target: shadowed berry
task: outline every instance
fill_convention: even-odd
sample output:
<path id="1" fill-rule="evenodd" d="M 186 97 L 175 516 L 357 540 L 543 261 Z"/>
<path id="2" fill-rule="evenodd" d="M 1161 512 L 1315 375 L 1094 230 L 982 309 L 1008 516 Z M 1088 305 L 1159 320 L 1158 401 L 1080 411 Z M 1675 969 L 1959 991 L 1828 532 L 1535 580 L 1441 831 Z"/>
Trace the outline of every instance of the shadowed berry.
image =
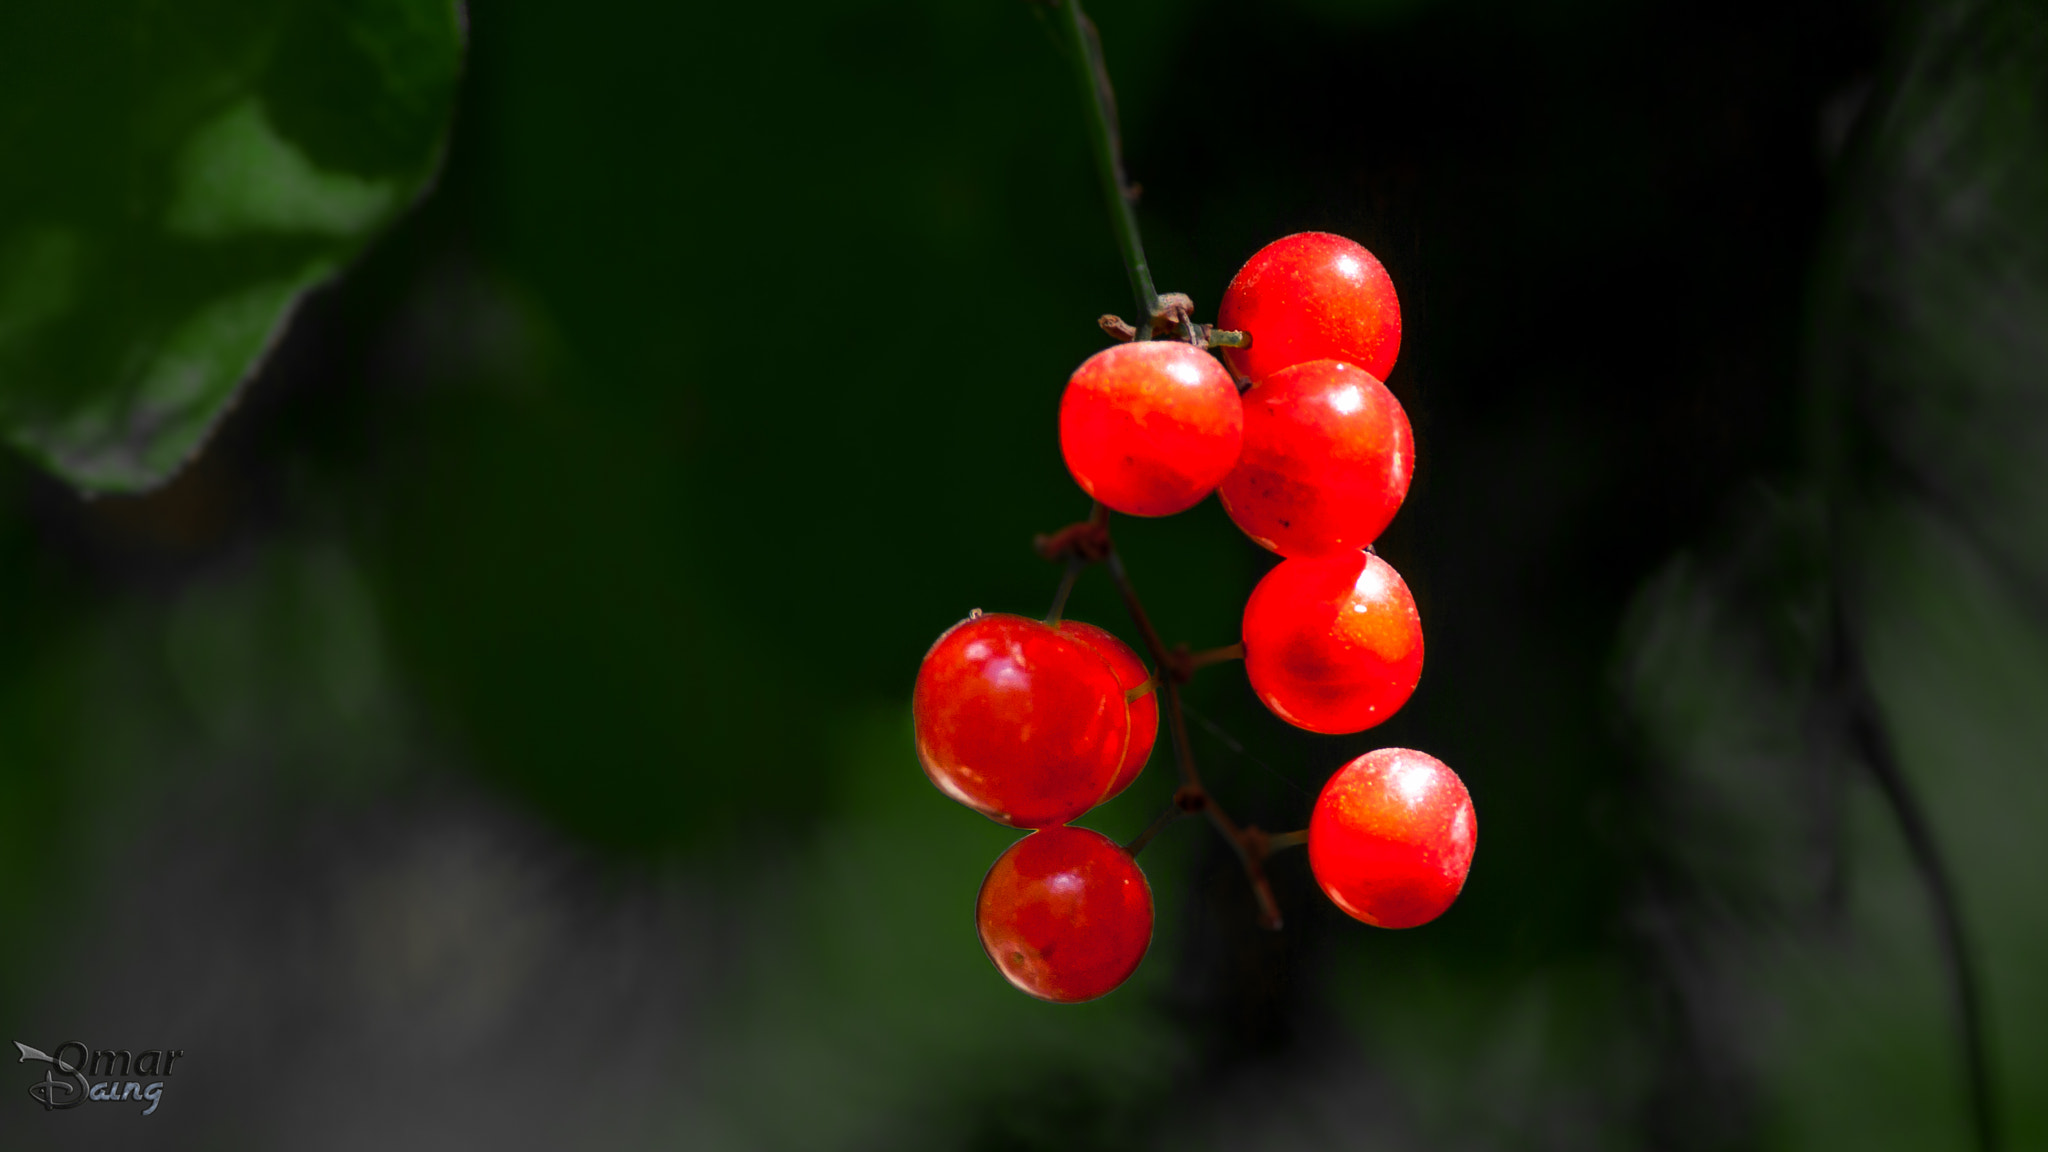
<path id="1" fill-rule="evenodd" d="M 1099 997 L 1121 985 L 1142 961 L 1151 941 L 1154 913 L 1150 888 L 1136 861 L 1115 842 L 1087 828 L 1056 827 L 1034 833 L 1008 848 L 989 870 L 977 898 L 977 924 L 985 950 L 1000 972 L 1017 988 L 1042 1000 L 1073 1004 Z"/>
<path id="2" fill-rule="evenodd" d="M 1246 673 L 1257 696 L 1280 718 L 1309 731 L 1336 735 L 1360 731 L 1386 720 L 1406 702 L 1418 682 L 1423 660 L 1423 639 L 1415 602 L 1398 573 L 1377 555 L 1352 553 L 1328 558 L 1284 560 L 1260 581 L 1246 605 L 1243 628 Z"/>

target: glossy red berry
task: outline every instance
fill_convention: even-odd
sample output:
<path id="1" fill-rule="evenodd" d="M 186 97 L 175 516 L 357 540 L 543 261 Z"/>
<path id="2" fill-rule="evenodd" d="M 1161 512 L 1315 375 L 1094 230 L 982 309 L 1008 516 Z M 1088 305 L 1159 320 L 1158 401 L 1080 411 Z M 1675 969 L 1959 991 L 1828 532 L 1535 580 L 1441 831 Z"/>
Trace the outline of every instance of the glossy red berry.
<path id="1" fill-rule="evenodd" d="M 1310 232 L 1288 236 L 1263 247 L 1240 270 L 1227 289 L 1219 307 L 1218 328 L 1246 331 L 1253 337 L 1250 348 L 1228 352 L 1233 363 L 1255 382 L 1292 365 L 1323 359 L 1345 360 L 1384 381 L 1397 359 L 1401 335 L 1400 308 L 1393 284 L 1380 262 L 1364 246 L 1330 233 Z"/>
<path id="2" fill-rule="evenodd" d="M 994 612 L 970 617 L 941 636 L 921 664 L 912 696 L 916 750 L 927 775 L 945 794 L 999 822 L 1019 827 L 1044 827 L 1070 821 L 1096 805 L 1119 773 L 1128 739 L 1128 708 L 1113 669 L 1092 647 L 1040 621 Z"/>
<path id="3" fill-rule="evenodd" d="M 1384 721 L 1406 702 L 1418 682 L 1423 660 L 1423 637 L 1414 600 L 1398 572 L 1374 554 L 1352 553 L 1328 558 L 1283 560 L 1260 581 L 1247 603 L 1243 625 L 1244 662 L 1252 688 L 1269 709 L 1283 720 L 1310 731 L 1328 734 L 1355 733 Z"/>
<path id="4" fill-rule="evenodd" d="M 1413 467 L 1413 435 L 1402 406 L 1380 381 L 1353 365 L 1335 360 L 1318 360 L 1279 370 L 1244 394 L 1245 438 L 1237 465 L 1222 483 L 1218 494 L 1231 519 L 1259 545 L 1291 558 L 1354 551 L 1373 542 L 1393 517 L 1407 494 Z"/>
<path id="5" fill-rule="evenodd" d="M 1060 437 L 1063 456 L 1074 478 L 1088 494 L 1115 511 L 1138 516 L 1164 516 L 1188 509 L 1214 489 L 1238 459 L 1243 421 L 1239 392 L 1227 371 L 1209 353 L 1178 341 L 1138 341 L 1108 348 L 1090 357 L 1072 375 L 1060 405 Z"/>
<path id="6" fill-rule="evenodd" d="M 1150 672 L 1132 649 L 1111 633 L 1095 625 L 1069 620 L 1057 625 L 1061 630 L 1092 648 L 1108 662 L 1126 696 L 1129 714 L 1129 738 L 1119 772 L 1101 799 L 1107 801 L 1120 793 L 1138 777 L 1148 760 L 1156 741 L 1159 711 L 1157 692 L 1149 690 L 1132 699 L 1128 693 L 1149 681 Z"/>
<path id="7" fill-rule="evenodd" d="M 1098 998 L 1124 983 L 1142 960 L 1152 937 L 1154 913 L 1150 887 L 1135 861 L 1122 847 L 1099 833 L 1084 828 L 1058 827 L 1035 832 L 1005 850 L 988 872 L 977 899 L 977 922 L 983 946 L 999 971 L 1018 989 L 1048 1002 L 1074 1003 Z"/>
<path id="8" fill-rule="evenodd" d="M 1316 801 L 1308 832 L 1309 863 L 1319 885 L 1332 901 L 1354 918 L 1383 928 L 1408 928 L 1441 916 L 1462 891 L 1476 846 L 1476 813 L 1460 777 L 1441 761 L 1415 750 L 1391 748 L 1373 751 L 1347 764 L 1330 778 Z"/>

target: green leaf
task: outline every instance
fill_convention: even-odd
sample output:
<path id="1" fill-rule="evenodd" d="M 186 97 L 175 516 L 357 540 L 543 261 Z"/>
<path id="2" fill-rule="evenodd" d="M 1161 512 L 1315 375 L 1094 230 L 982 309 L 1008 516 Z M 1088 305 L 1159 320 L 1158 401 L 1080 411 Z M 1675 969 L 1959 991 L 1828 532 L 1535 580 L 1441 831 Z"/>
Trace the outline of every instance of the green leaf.
<path id="1" fill-rule="evenodd" d="M 9 173 L 0 187 L 0 434 L 60 475 L 87 490 L 138 490 L 157 485 L 194 454 L 281 333 L 301 298 L 340 269 L 425 189 L 438 167 L 460 67 L 464 26 L 456 0 L 209 0 L 173 5 L 22 0 L 0 10 L 0 149 Z"/>

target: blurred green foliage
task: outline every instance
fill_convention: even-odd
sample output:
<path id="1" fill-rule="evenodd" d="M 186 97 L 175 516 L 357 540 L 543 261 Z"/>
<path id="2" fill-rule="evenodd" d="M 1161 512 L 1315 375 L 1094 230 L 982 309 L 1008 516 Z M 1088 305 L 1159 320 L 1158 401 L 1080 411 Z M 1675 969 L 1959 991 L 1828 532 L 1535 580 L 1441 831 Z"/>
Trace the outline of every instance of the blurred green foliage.
<path id="1" fill-rule="evenodd" d="M 1298 827 L 1327 771 L 1369 747 L 1405 743 L 1444 756 L 1472 786 L 1484 835 L 1466 896 L 1425 931 L 1375 933 L 1327 908 L 1297 853 L 1274 861 L 1288 932 L 1262 935 L 1229 854 L 1192 822 L 1146 851 L 1162 914 L 1153 954 L 1130 988 L 1069 1012 L 1012 994 L 978 953 L 967 912 L 982 870 L 1013 834 L 961 812 L 925 784 L 908 749 L 904 697 L 924 646 L 972 607 L 1036 613 L 1057 580 L 1027 542 L 1087 510 L 1058 461 L 1053 414 L 1066 373 L 1102 341 L 1092 318 L 1128 307 L 1063 60 L 1029 5 L 900 0 L 704 8 L 617 2 L 579 8 L 505 2 L 478 12 L 460 91 L 445 8 L 223 5 L 172 22 L 303 30 L 204 36 L 207 107 L 163 131 L 151 208 L 78 233 L 162 270 L 165 221 L 294 220 L 121 309 L 65 296 L 38 199 L 1 199 L 0 366 L 131 362 L 232 274 L 298 295 L 413 199 L 457 102 L 441 186 L 296 322 L 211 450 L 155 496 L 81 503 L 20 468 L 6 475 L 0 535 L 0 915 L 101 976 L 52 994 L 40 956 L 0 963 L 0 1003 L 57 1031 L 140 971 L 102 958 L 166 943 L 121 888 L 147 882 L 198 939 L 183 1016 L 124 1000 L 126 1016 L 252 1057 L 273 1110 L 193 1105 L 185 1145 L 291 1143 L 318 1106 L 346 1107 L 352 1136 L 382 1147 L 416 1131 L 651 1147 L 1937 1147 L 1964 1141 L 1960 1064 L 1924 892 L 1874 791 L 1809 727 L 1832 588 L 1847 586 L 1879 699 L 1960 881 L 1986 987 L 2008 1136 L 2039 1143 L 2043 946 L 2039 695 L 2048 682 L 2039 557 L 2046 51 L 2036 4 L 1939 0 L 1891 16 L 1848 2 L 1701 11 L 1651 4 L 1097 2 L 1158 281 L 1209 309 L 1241 259 L 1285 231 L 1327 227 L 1372 246 L 1401 285 L 1407 331 L 1393 386 L 1419 429 L 1418 487 L 1381 548 L 1417 590 L 1431 647 L 1422 689 L 1402 716 L 1361 738 L 1312 738 L 1271 721 L 1228 668 L 1193 685 L 1196 754 L 1233 812 L 1270 828 Z M 24 444 L 86 486 L 135 486 L 185 456 L 262 342 L 222 352 L 204 400 L 138 441 L 136 377 L 99 372 L 91 395 L 8 387 L 13 427 L 118 432 Z M 1226 643 L 1265 563 L 1210 503 L 1182 517 L 1117 525 L 1134 579 L 1171 642 Z M 103 139 L 30 99 L 74 36 L 166 18 L 12 8 L 0 137 L 65 160 Z M 343 1052 L 394 1047 L 454 1100 L 437 1130 L 376 1091 L 376 1062 L 323 1064 L 325 1081 L 261 1059 L 275 1017 Z M 170 216 L 171 156 L 249 146 L 266 125 L 307 161 L 275 181 L 220 184 Z M 1170 792 L 1163 755 L 1135 790 L 1086 822 L 1123 837 L 1143 826 Z M 450 1086 L 467 1060 L 576 1091 Z M 1091 572 L 1070 611 L 1122 631 L 1121 607 Z M 679 924 L 672 937 L 615 930 L 644 897 Z M 79 117 L 170 114 L 103 87 Z M 558 1069 L 531 1034 L 613 1058 Z M 479 833 L 448 791 L 529 831 Z"/>
<path id="2" fill-rule="evenodd" d="M 2048 687 L 2048 616 L 2040 543 L 2048 505 L 2037 460 L 2048 417 L 2048 11 L 2027 3 L 1937 3 L 1916 14 L 1857 128 L 1814 284 L 1807 413 L 1811 465 L 1777 500 L 1755 502 L 1727 545 L 1678 562 L 1641 595 L 1624 658 L 1623 690 L 1649 748 L 1663 948 L 1673 967 L 1690 970 L 1680 995 L 1696 1032 L 1755 1077 L 1753 1124 L 1763 1147 L 1959 1147 L 1970 1127 L 1954 978 L 1940 947 L 1929 884 L 1838 718 L 1835 629 L 1867 659 L 1870 687 L 1954 885 L 1987 1028 L 1993 1137 L 2026 1148 L 2048 1141 L 2048 1113 L 2030 1087 L 2048 1074 L 2037 1025 L 2048 1010 L 2048 873 L 2037 831 L 2048 817 L 2042 698 Z"/>
<path id="3" fill-rule="evenodd" d="M 0 12 L 0 151 L 13 159 L 0 201 L 0 427 L 7 439 L 85 490 L 135 491 L 159 484 L 197 450 L 307 291 L 331 276 L 422 192 L 439 161 L 460 64 L 462 15 L 454 0 L 205 0 L 168 7 L 144 2 L 79 4 L 36 0 Z"/>

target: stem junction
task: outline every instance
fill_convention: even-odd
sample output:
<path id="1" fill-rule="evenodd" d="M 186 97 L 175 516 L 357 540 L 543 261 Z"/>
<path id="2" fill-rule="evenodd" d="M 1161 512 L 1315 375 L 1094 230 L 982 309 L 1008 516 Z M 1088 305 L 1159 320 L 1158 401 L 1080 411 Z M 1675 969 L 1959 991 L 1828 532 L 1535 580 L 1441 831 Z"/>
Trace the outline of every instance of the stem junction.
<path id="1" fill-rule="evenodd" d="M 1238 824 L 1209 794 L 1198 771 L 1188 733 L 1180 689 L 1196 669 L 1243 656 L 1241 643 L 1193 654 L 1183 645 L 1169 651 L 1146 612 L 1110 536 L 1106 509 L 1098 503 L 1088 519 L 1037 539 L 1037 550 L 1049 560 L 1067 560 L 1070 565 L 1098 551 L 1142 639 L 1155 671 L 1151 683 L 1161 694 L 1169 735 L 1182 784 L 1176 793 L 1174 806 L 1127 847 L 1134 855 L 1178 815 L 1199 811 L 1234 850 L 1250 884 L 1262 926 L 1276 931 L 1283 924 L 1278 904 L 1264 870 L 1264 861 L 1272 849 L 1292 845 L 1294 833 L 1275 837 L 1254 826 Z"/>

